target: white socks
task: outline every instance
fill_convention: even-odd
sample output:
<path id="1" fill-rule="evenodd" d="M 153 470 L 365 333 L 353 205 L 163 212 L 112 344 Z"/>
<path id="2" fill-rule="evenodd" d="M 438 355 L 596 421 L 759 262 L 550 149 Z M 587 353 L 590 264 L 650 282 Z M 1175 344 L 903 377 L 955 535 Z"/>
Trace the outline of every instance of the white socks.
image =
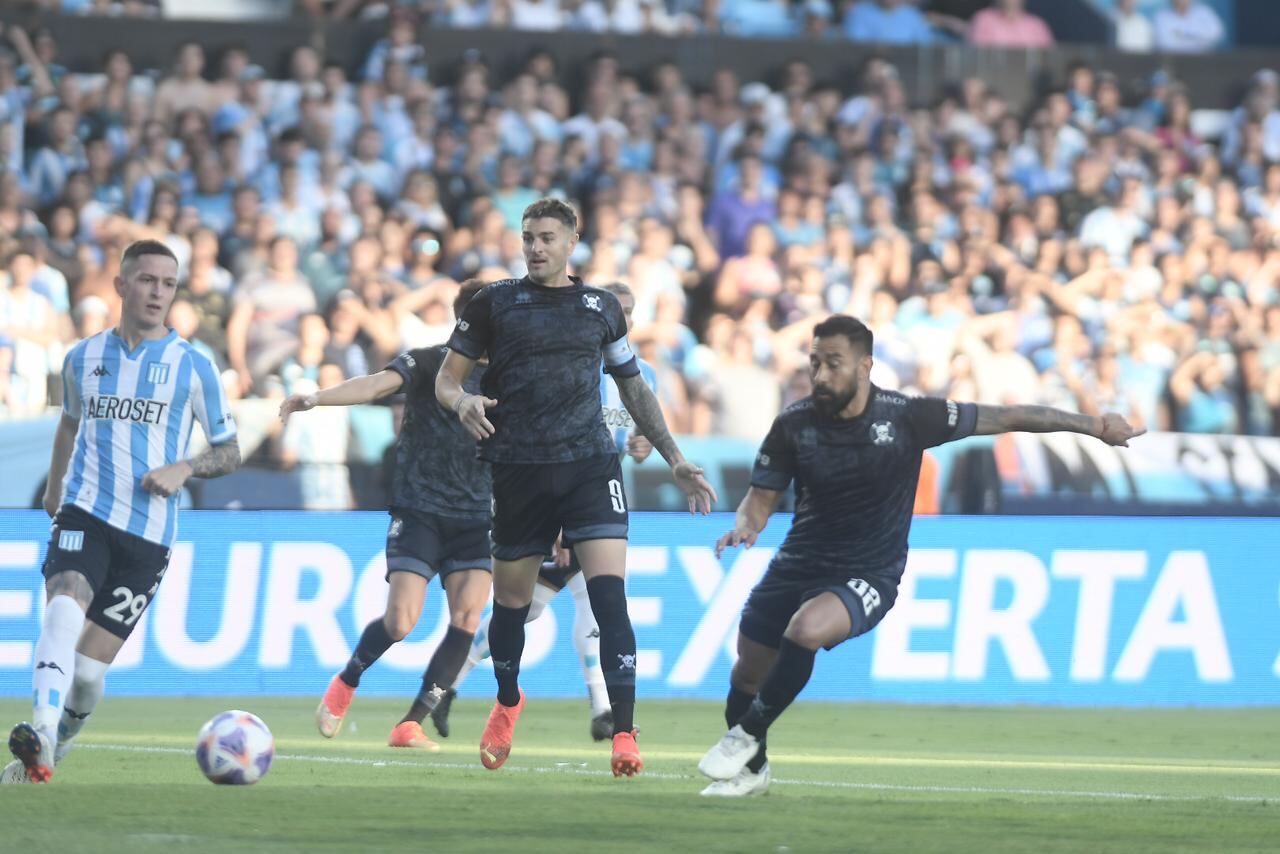
<path id="1" fill-rule="evenodd" d="M 600 663 L 600 632 L 591 605 L 584 575 L 579 573 L 570 579 L 569 586 L 575 600 L 575 620 L 573 630 L 574 643 L 589 695 L 593 717 L 597 717 L 612 709 Z"/>
<path id="2" fill-rule="evenodd" d="M 76 648 L 85 623 L 85 612 L 72 596 L 58 595 L 50 599 L 46 607 L 42 631 L 34 650 L 33 691 L 33 711 L 32 722 L 35 728 L 47 735 L 51 742 L 56 743 L 58 726 L 71 684 L 76 662 Z"/>
<path id="3" fill-rule="evenodd" d="M 489 625 L 492 613 L 490 610 L 484 617 L 474 636 L 467 659 L 462 666 L 453 685 L 455 691 L 459 688 L 474 667 L 490 656 L 489 641 Z M 533 595 L 528 615 L 525 620 L 526 624 L 535 620 L 541 615 L 557 592 L 540 584 L 535 584 Z"/>
<path id="4" fill-rule="evenodd" d="M 102 697 L 105 690 L 105 677 L 109 664 L 88 657 L 77 652 L 74 674 L 71 687 L 64 705 L 58 728 L 58 741 L 55 751 L 55 763 L 60 762 L 71 749 L 73 740 L 83 727 L 88 717 Z"/>
<path id="5" fill-rule="evenodd" d="M 538 619 L 556 596 L 557 591 L 540 584 L 536 584 L 534 590 L 529 612 L 525 622 L 527 624 Z"/>

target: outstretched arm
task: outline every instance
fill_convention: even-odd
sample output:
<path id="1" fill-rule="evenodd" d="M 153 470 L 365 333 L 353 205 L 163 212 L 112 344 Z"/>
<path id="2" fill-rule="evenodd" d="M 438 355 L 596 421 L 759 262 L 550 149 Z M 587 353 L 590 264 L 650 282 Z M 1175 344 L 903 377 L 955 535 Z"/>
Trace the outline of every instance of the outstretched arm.
<path id="1" fill-rule="evenodd" d="M 734 529 L 722 536 L 714 548 L 718 559 L 726 548 L 744 545 L 749 549 L 754 545 L 759 534 L 764 528 L 782 496 L 782 492 L 751 486 L 736 512 Z"/>
<path id="2" fill-rule="evenodd" d="M 291 413 L 309 410 L 317 406 L 345 406 L 369 403 L 399 390 L 404 384 L 403 378 L 393 370 L 383 370 L 374 374 L 352 378 L 337 385 L 308 394 L 294 394 L 285 399 L 281 404 L 279 412 L 281 419 L 286 422 Z"/>
<path id="3" fill-rule="evenodd" d="M 1135 429 L 1120 415 L 1113 413 L 1096 416 L 1083 415 L 1045 406 L 1031 405 L 998 406 L 993 405 L 978 405 L 975 435 L 986 435 L 1010 432 L 1029 432 L 1040 433 L 1061 431 L 1078 433 L 1094 437 L 1114 446 L 1127 446 L 1128 440 L 1143 434 L 1145 430 Z"/>
<path id="4" fill-rule="evenodd" d="M 690 512 L 709 513 L 717 498 L 715 491 L 704 477 L 702 469 L 686 460 L 669 431 L 658 399 L 638 372 L 631 377 L 615 377 L 622 402 L 634 420 L 637 431 L 647 439 L 670 466 L 677 483 L 688 498 Z"/>

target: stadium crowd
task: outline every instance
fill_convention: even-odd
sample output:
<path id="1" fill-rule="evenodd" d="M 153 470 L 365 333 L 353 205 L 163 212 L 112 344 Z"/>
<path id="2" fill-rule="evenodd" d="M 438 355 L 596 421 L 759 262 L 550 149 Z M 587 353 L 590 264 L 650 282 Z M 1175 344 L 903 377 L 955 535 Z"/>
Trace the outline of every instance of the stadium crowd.
<path id="1" fill-rule="evenodd" d="M 167 0 L 10 0 L 30 7 L 70 14 L 151 17 L 233 17 L 238 20 L 304 15 L 319 19 L 376 19 L 405 12 L 419 17 L 430 26 L 455 29 L 510 28 L 531 31 L 567 31 L 678 36 L 717 33 L 742 37 L 845 39 L 860 43 L 907 45 L 964 42 L 981 47 L 1040 48 L 1054 45 L 1054 36 L 1046 22 L 1026 9 L 1026 0 L 702 0 Z M 1217 11 L 1203 0 L 1108 0 L 1105 9 L 1111 21 L 1115 47 L 1130 52 L 1198 53 L 1223 48 L 1227 29 Z"/>
<path id="2" fill-rule="evenodd" d="M 0 32 L 0 408 L 24 416 L 57 402 L 61 356 L 69 344 L 112 323 L 119 306 L 111 283 L 122 248 L 142 236 L 163 239 L 181 258 L 182 286 L 170 323 L 214 357 L 233 396 L 273 396 L 377 369 L 401 349 L 442 342 L 454 322 L 450 306 L 460 280 L 522 275 L 519 221 L 525 205 L 545 194 L 571 199 L 584 218 L 574 267 L 591 283 L 627 282 L 636 294 L 634 344 L 655 367 L 670 423 L 681 433 L 760 439 L 780 407 L 805 394 L 809 329 L 831 311 L 865 317 L 875 330 L 878 384 L 968 400 L 1114 409 L 1152 429 L 1276 436 L 1280 423 L 1280 76 L 1261 70 L 1215 140 L 1197 136 L 1187 93 L 1161 72 L 1132 92 L 1115 76 L 1080 65 L 1024 112 L 978 79 L 964 80 L 929 103 L 910 104 L 894 66 L 873 58 L 850 88 L 818 80 L 803 61 L 791 62 L 773 82 L 743 81 L 722 69 L 705 89 L 692 87 L 673 63 L 626 72 L 610 54 L 596 55 L 577 90 L 552 55 L 534 49 L 518 74 L 504 80 L 474 51 L 456 68 L 430 68 L 409 16 L 397 15 L 354 76 L 306 46 L 293 50 L 286 77 L 273 79 L 238 49 L 210 59 L 191 42 L 162 75 L 147 75 L 122 51 L 110 51 L 99 69 L 66 69 L 49 32 Z"/>

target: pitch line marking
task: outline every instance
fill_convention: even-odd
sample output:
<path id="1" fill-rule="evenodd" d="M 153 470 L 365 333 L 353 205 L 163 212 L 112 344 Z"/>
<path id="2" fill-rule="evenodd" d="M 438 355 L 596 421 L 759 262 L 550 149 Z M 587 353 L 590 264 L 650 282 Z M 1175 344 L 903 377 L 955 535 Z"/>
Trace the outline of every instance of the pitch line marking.
<path id="1" fill-rule="evenodd" d="M 1280 767 L 1259 765 L 1192 764 L 1187 762 L 1139 762 L 1131 759 L 1115 761 L 1082 761 L 1039 759 L 1014 759 L 908 756 L 842 755 L 822 755 L 771 751 L 771 756 L 780 762 L 819 766 L 841 766 L 1015 769 L 1068 771 L 1109 771 L 1196 775 L 1205 774 L 1280 777 Z M 551 760 L 564 759 L 597 760 L 603 754 L 597 749 L 567 747 L 552 749 L 530 747 L 520 749 L 521 756 Z M 645 750 L 645 756 L 654 759 L 696 763 L 704 754 L 682 751 Z M 111 738 L 122 743 L 141 741 L 153 742 L 156 738 L 112 733 Z M 342 749 L 386 749 L 383 745 L 372 743 L 344 743 Z M 299 739 L 278 739 L 276 745 L 297 747 L 309 743 Z"/>
<path id="2" fill-rule="evenodd" d="M 1261 804 L 1275 804 L 1280 802 L 1275 796 L 1247 795 L 1196 796 L 1120 791 L 1059 790 L 1049 789 L 890 784 L 835 781 L 776 779 L 772 783 L 787 786 L 808 786 L 831 789 L 904 792 L 931 794 L 971 794 L 1001 796 L 1017 795 L 1047 797 L 1066 797 L 1087 799 L 1186 802 L 1222 801 Z M 377 767 L 394 767 L 472 771 L 484 770 L 477 764 L 426 761 L 417 762 L 395 759 L 365 759 L 352 757 L 305 754 L 276 754 L 276 758 L 287 761 Z M 149 754 L 190 754 L 191 750 L 184 748 L 98 743 L 87 743 L 79 746 L 83 749 Z M 504 770 L 526 773 L 559 774 L 594 777 L 612 777 L 609 771 L 578 768 L 507 765 Z M 704 781 L 695 775 L 654 772 L 643 772 L 643 777 L 663 780 Z"/>

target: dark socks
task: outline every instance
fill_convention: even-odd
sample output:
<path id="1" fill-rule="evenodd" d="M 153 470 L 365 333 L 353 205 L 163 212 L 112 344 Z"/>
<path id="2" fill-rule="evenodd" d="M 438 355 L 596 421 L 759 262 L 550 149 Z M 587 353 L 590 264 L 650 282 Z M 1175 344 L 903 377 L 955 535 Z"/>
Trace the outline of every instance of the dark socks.
<path id="1" fill-rule="evenodd" d="M 726 701 L 725 718 L 727 726 L 731 728 L 736 725 L 749 708 L 754 696 L 738 689 L 731 684 L 730 691 Z M 757 774 L 767 761 L 766 738 L 761 738 L 759 748 L 756 754 L 747 764 L 748 769 Z"/>
<path id="2" fill-rule="evenodd" d="M 615 576 L 598 576 L 587 581 L 587 589 L 593 612 L 600 630 L 600 661 L 614 719 L 614 733 L 631 732 L 634 728 L 636 661 L 636 640 L 627 609 L 624 578 Z"/>
<path id="3" fill-rule="evenodd" d="M 781 642 L 778 656 L 766 677 L 759 694 L 752 701 L 748 710 L 738 721 L 745 731 L 759 739 L 763 739 L 771 725 L 795 699 L 807 683 L 812 673 L 817 652 L 798 645 L 784 637 Z"/>
<path id="4" fill-rule="evenodd" d="M 424 674 L 421 688 L 409 711 L 401 722 L 412 721 L 420 723 L 435 709 L 455 680 L 467 656 L 474 634 L 450 624 L 446 635 L 435 651 Z"/>
<path id="5" fill-rule="evenodd" d="M 505 706 L 513 707 L 519 704 L 518 672 L 525 640 L 524 624 L 531 606 L 527 604 L 519 608 L 510 608 L 494 602 L 489 628 L 490 653 L 498 686 L 497 700 Z"/>
<path id="6" fill-rule="evenodd" d="M 353 688 L 358 687 L 362 673 L 382 656 L 394 642 L 388 633 L 381 617 L 367 625 L 361 636 L 356 648 L 340 676 L 347 685 Z"/>

